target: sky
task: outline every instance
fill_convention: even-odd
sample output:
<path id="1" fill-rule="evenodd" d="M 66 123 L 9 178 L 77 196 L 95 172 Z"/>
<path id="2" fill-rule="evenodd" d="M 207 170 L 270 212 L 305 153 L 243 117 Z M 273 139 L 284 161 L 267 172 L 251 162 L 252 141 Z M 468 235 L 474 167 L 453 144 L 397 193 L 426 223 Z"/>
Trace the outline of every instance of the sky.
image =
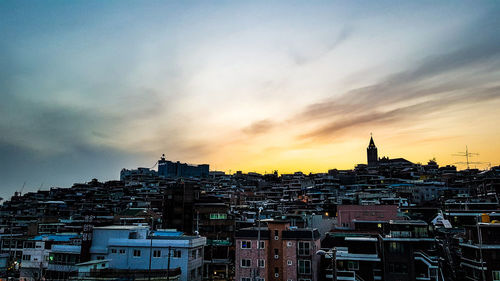
<path id="1" fill-rule="evenodd" d="M 68 187 L 75 182 L 118 179 L 121 168 L 152 167 L 163 152 L 169 160 L 193 163 L 209 163 L 212 170 L 254 172 L 325 172 L 331 168 L 351 169 L 358 163 L 366 163 L 366 149 L 372 132 L 380 156 L 403 157 L 411 161 L 425 163 L 434 157 L 440 165 L 464 162 L 464 158 L 452 155 L 465 150 L 476 153 L 472 167 L 484 168 L 500 164 L 500 18 L 500 4 L 496 1 L 97 1 L 0 1 L 0 197 L 6 198 L 25 184 L 24 192 L 57 186 Z"/>

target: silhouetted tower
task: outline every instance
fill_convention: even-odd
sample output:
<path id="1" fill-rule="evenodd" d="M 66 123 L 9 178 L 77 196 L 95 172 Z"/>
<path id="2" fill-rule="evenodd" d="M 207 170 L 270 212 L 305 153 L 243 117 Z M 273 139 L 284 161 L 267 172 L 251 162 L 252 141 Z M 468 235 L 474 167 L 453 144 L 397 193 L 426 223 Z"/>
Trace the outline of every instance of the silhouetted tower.
<path id="1" fill-rule="evenodd" d="M 378 159 L 378 155 L 377 148 L 374 143 L 373 138 L 372 136 L 371 136 L 369 145 L 367 149 L 367 158 L 368 164 L 369 166 L 373 166 L 377 165 Z"/>

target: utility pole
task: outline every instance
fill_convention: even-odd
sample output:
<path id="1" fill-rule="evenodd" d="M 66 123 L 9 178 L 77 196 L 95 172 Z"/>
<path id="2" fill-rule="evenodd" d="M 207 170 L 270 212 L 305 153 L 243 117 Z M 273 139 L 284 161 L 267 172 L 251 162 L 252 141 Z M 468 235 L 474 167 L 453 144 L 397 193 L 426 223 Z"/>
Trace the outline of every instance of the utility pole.
<path id="1" fill-rule="evenodd" d="M 151 271 L 152 255 L 152 250 L 153 252 L 152 244 L 153 238 L 152 231 L 150 231 L 150 248 L 149 263 L 148 276 L 148 280 L 151 280 Z"/>
<path id="2" fill-rule="evenodd" d="M 258 228 L 257 247 L 257 252 L 258 256 L 257 263 L 257 267 L 255 271 L 254 277 L 254 281 L 256 281 L 258 277 L 260 281 L 260 263 L 259 265 L 260 259 L 260 254 L 261 250 L 260 243 L 261 235 L 260 222 L 260 218 L 261 212 L 263 209 L 264 208 L 260 207 L 258 209 L 258 214 L 257 221 L 258 219 L 258 224 L 257 228 Z"/>
<path id="3" fill-rule="evenodd" d="M 171 280 L 170 279 L 170 262 L 171 250 L 171 246 L 169 246 L 168 249 L 168 254 L 167 269 L 167 279 L 166 277 L 167 281 Z"/>
<path id="4" fill-rule="evenodd" d="M 480 255 L 481 266 L 482 280 L 485 281 L 486 281 L 485 273 L 484 269 L 483 260 L 482 241 L 482 236 L 481 229 L 479 225 L 479 219 L 477 223 L 476 221 L 478 235 L 480 247 L 479 249 Z"/>

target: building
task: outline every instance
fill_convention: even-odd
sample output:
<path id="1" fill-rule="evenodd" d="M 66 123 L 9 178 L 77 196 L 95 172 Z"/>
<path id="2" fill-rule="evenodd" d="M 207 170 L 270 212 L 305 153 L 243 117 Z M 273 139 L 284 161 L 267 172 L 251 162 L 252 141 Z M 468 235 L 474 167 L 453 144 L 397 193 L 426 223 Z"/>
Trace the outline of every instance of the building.
<path id="1" fill-rule="evenodd" d="M 169 178 L 178 178 L 183 177 L 188 178 L 192 177 L 197 178 L 207 178 L 209 175 L 209 164 L 191 165 L 188 164 L 179 162 L 179 161 L 175 162 L 169 161 L 165 159 L 164 154 L 158 162 L 158 175 L 162 177 Z"/>
<path id="2" fill-rule="evenodd" d="M 368 281 L 383 280 L 382 262 L 378 238 L 376 234 L 345 232 L 333 232 L 328 234 L 327 238 L 322 243 L 323 250 L 328 254 L 323 255 L 320 269 L 320 273 L 324 280 L 332 280 L 333 275 L 337 276 L 337 280 L 363 280 Z M 336 269 L 332 273 L 332 268 Z M 334 260 L 331 259 L 335 256 Z"/>
<path id="3" fill-rule="evenodd" d="M 320 258 L 316 253 L 320 248 L 320 235 L 317 229 L 290 227 L 290 222 L 283 220 L 265 220 L 262 222 L 267 223 L 267 227 L 257 228 L 253 227 L 239 230 L 235 235 L 236 244 L 235 273 L 236 280 L 246 281 L 257 280 L 288 280 L 292 281 L 305 280 L 315 281 L 319 279 L 317 270 Z"/>
<path id="4" fill-rule="evenodd" d="M 195 230 L 195 222 L 196 218 L 194 209 L 196 200 L 200 199 L 200 187 L 198 183 L 194 181 L 188 181 L 180 180 L 175 183 L 168 185 L 165 191 L 162 220 L 162 228 L 169 229 L 176 229 L 185 233 L 193 234 Z"/>
<path id="5" fill-rule="evenodd" d="M 367 160 L 368 166 L 376 166 L 378 161 L 378 155 L 377 148 L 374 143 L 373 138 L 372 136 L 370 139 L 369 145 L 367 148 Z"/>
<path id="6" fill-rule="evenodd" d="M 150 232 L 149 227 L 145 226 L 107 226 L 103 227 L 95 227 L 93 231 L 93 238 L 90 252 L 92 260 L 109 260 L 108 268 L 115 270 L 125 270 L 143 272 L 150 269 L 154 272 L 177 269 L 177 267 L 180 271 L 180 280 L 184 281 L 191 280 L 202 280 L 203 268 L 203 249 L 206 244 L 206 238 L 198 236 L 186 236 L 179 232 L 171 230 L 161 230 Z"/>
<path id="7" fill-rule="evenodd" d="M 195 203 L 196 221 L 196 228 L 199 234 L 207 238 L 207 246 L 205 247 L 204 268 L 204 277 L 213 280 L 228 280 L 234 261 L 234 234 L 235 224 L 234 215 L 230 213 L 229 204 L 215 197 L 199 200 Z"/>
<path id="8" fill-rule="evenodd" d="M 76 245 L 53 245 L 50 252 L 49 261 L 47 269 L 45 274 L 45 278 L 50 280 L 54 279 L 61 280 L 67 280 L 77 275 L 78 273 L 78 267 L 76 266 L 80 261 L 81 247 Z"/>
<path id="9" fill-rule="evenodd" d="M 44 275 L 49 265 L 49 259 L 53 245 L 75 245 L 79 243 L 79 235 L 75 234 L 55 234 L 53 235 L 39 235 L 25 241 L 23 247 L 20 274 L 20 278 L 25 281 L 38 280 Z"/>
<path id="10" fill-rule="evenodd" d="M 159 174 L 155 171 L 148 168 L 139 167 L 139 168 L 131 170 L 127 169 L 122 169 L 120 172 L 120 181 L 136 181 L 138 182 L 152 178 L 153 178 Z"/>
<path id="11" fill-rule="evenodd" d="M 384 275 L 383 280 L 389 281 L 416 280 L 427 280 L 436 281 L 441 280 L 442 273 L 439 266 L 439 257 L 436 256 L 435 247 L 436 239 L 429 234 L 429 227 L 426 222 L 417 220 L 391 220 L 388 224 L 384 224 L 383 234 L 379 234 L 379 242 L 381 246 L 381 254 L 383 258 L 383 269 Z"/>
<path id="12" fill-rule="evenodd" d="M 500 280 L 500 223 L 496 221 L 489 222 L 489 216 L 485 214 L 481 217 L 483 222 L 479 222 L 475 225 L 466 226 L 466 239 L 460 244 L 461 254 L 462 252 L 460 266 L 466 279 L 471 280 L 495 281 Z"/>
<path id="13" fill-rule="evenodd" d="M 354 225 L 356 221 L 387 221 L 392 220 L 397 218 L 398 209 L 398 205 L 338 205 L 337 208 L 337 228 L 354 229 Z"/>

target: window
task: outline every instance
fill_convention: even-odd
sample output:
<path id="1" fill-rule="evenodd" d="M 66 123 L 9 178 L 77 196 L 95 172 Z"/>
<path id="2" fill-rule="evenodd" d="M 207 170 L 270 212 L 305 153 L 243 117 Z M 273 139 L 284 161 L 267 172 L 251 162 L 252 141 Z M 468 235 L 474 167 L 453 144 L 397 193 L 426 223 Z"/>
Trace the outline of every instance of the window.
<path id="1" fill-rule="evenodd" d="M 241 281 L 251 281 L 253 280 L 249 277 L 243 277 L 242 276 Z"/>
<path id="2" fill-rule="evenodd" d="M 265 281 L 265 279 L 261 277 L 256 277 L 256 281 Z"/>
<path id="3" fill-rule="evenodd" d="M 259 249 L 265 249 L 265 241 L 260 241 L 260 245 Z"/>
<path id="4" fill-rule="evenodd" d="M 348 261 L 348 269 L 351 270 L 359 270 L 359 265 L 357 261 Z"/>
<path id="5" fill-rule="evenodd" d="M 265 266 L 265 260 L 263 259 L 258 259 L 258 266 L 262 268 L 266 267 Z"/>
<path id="6" fill-rule="evenodd" d="M 389 245 L 389 252 L 392 253 L 404 253 L 405 248 L 403 244 L 395 242 L 390 242 Z"/>
<path id="7" fill-rule="evenodd" d="M 300 260 L 298 261 L 299 269 L 299 274 L 311 274 L 311 261 L 309 260 Z"/>
<path id="8" fill-rule="evenodd" d="M 298 255 L 310 255 L 310 243 L 308 242 L 298 242 Z"/>
<path id="9" fill-rule="evenodd" d="M 191 250 L 190 253 L 190 259 L 196 259 L 196 250 Z"/>
<path id="10" fill-rule="evenodd" d="M 241 249 L 250 249 L 252 248 L 251 241 L 241 241 Z"/>
<path id="11" fill-rule="evenodd" d="M 157 258 L 161 257 L 161 250 L 154 250 L 153 253 L 153 257 Z"/>
<path id="12" fill-rule="evenodd" d="M 250 267 L 251 265 L 251 260 L 249 259 L 242 259 L 241 262 L 241 267 Z"/>
<path id="13" fill-rule="evenodd" d="M 227 219 L 227 214 L 221 213 L 211 213 L 210 215 L 210 219 L 212 220 Z"/>
<path id="14" fill-rule="evenodd" d="M 181 250 L 175 250 L 174 248 L 173 253 L 173 257 L 176 258 L 181 258 Z"/>
<path id="15" fill-rule="evenodd" d="M 31 260 L 31 255 L 22 255 L 22 260 L 28 261 Z"/>
<path id="16" fill-rule="evenodd" d="M 407 264 L 403 263 L 393 263 L 389 264 L 389 271 L 392 273 L 397 273 L 404 274 L 408 273 L 408 271 Z"/>
<path id="17" fill-rule="evenodd" d="M 287 260 L 287 265 L 292 266 L 290 265 L 294 265 L 293 264 L 292 260 Z"/>
<path id="18" fill-rule="evenodd" d="M 500 271 L 492 271 L 492 277 L 493 281 L 500 281 Z"/>
<path id="19" fill-rule="evenodd" d="M 125 249 L 120 249 L 119 252 L 121 254 L 125 254 L 126 250 L 125 252 Z"/>
<path id="20" fill-rule="evenodd" d="M 197 258 L 201 258 L 203 256 L 202 253 L 202 249 L 201 248 L 197 250 Z"/>
<path id="21" fill-rule="evenodd" d="M 118 253 L 117 252 L 117 249 L 113 249 L 115 248 L 111 249 L 111 253 L 114 254 Z"/>
<path id="22" fill-rule="evenodd" d="M 415 231 L 415 236 L 418 237 L 425 237 L 429 236 L 427 234 L 427 228 L 423 227 L 417 227 L 413 230 Z"/>
<path id="23" fill-rule="evenodd" d="M 141 250 L 138 250 L 134 249 L 133 254 L 134 257 L 140 257 L 141 255 Z"/>

